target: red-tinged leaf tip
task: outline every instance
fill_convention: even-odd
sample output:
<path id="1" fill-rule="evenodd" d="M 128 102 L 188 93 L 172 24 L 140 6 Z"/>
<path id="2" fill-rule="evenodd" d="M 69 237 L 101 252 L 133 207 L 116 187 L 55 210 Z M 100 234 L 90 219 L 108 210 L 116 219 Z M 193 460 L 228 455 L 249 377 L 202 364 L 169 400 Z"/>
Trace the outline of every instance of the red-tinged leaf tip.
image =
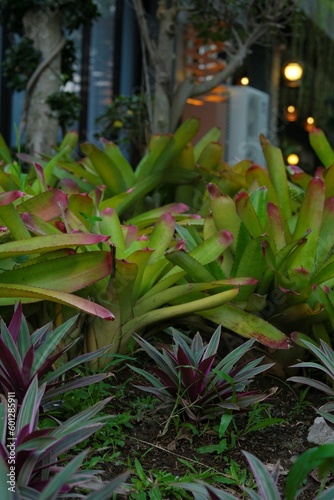
<path id="1" fill-rule="evenodd" d="M 259 165 L 255 163 L 254 163 L 248 168 L 248 172 L 252 172 L 262 170 L 264 170 L 264 168 Z"/>
<path id="2" fill-rule="evenodd" d="M 167 224 L 167 225 L 174 226 L 175 222 L 175 218 L 170 213 L 166 213 L 161 215 L 160 220 L 161 221 Z"/>
<path id="3" fill-rule="evenodd" d="M 136 226 L 132 224 L 128 224 L 130 225 L 126 225 L 123 227 L 127 228 L 129 234 L 130 233 L 135 234 L 138 230 L 137 226 Z"/>
<path id="4" fill-rule="evenodd" d="M 66 192 L 71 194 L 74 193 L 76 194 L 80 192 L 80 190 L 77 183 L 72 179 L 65 178 L 67 179 L 61 179 L 61 185 L 64 190 L 66 190 Z"/>
<path id="5" fill-rule="evenodd" d="M 10 191 L 2 193 L 0 193 L 0 206 L 8 205 L 15 201 L 17 199 L 25 195 L 25 193 L 21 191 L 17 190 L 13 190 L 15 191 Z"/>
<path id="6" fill-rule="evenodd" d="M 183 203 L 175 203 L 177 204 L 173 204 L 170 211 L 172 212 L 170 213 L 183 213 L 189 210 L 189 206 Z"/>
<path id="7" fill-rule="evenodd" d="M 126 192 L 128 194 L 132 193 L 135 189 L 135 187 L 133 187 L 129 188 Z"/>
<path id="8" fill-rule="evenodd" d="M 6 226 L 0 226 L 0 232 L 6 232 L 8 229 Z"/>
<path id="9" fill-rule="evenodd" d="M 226 230 L 221 230 L 219 233 L 219 240 L 222 245 L 226 246 L 231 244 L 234 238 L 233 237 L 232 233 Z"/>
<path id="10" fill-rule="evenodd" d="M 325 188 L 325 184 L 323 180 L 319 177 L 315 177 L 314 179 L 313 177 L 309 183 L 308 187 L 310 188 L 312 186 L 319 188 L 324 190 Z"/>
<path id="11" fill-rule="evenodd" d="M 291 173 L 293 175 L 305 174 L 304 170 L 303 170 L 299 167 L 296 165 L 289 165 L 288 168 L 289 173 Z"/>
<path id="12" fill-rule="evenodd" d="M 148 241 L 149 238 L 145 235 L 143 235 L 138 237 L 135 239 L 138 241 Z"/>
<path id="13" fill-rule="evenodd" d="M 288 289 L 285 288 L 280 285 L 278 287 L 280 291 L 282 291 L 284 293 L 289 293 L 293 295 L 299 296 L 300 295 L 299 292 L 296 292 L 292 290 Z"/>
<path id="14" fill-rule="evenodd" d="M 316 291 L 317 285 L 313 284 L 312 286 L 312 290 L 315 291 Z"/>
<path id="15" fill-rule="evenodd" d="M 290 340 L 294 343 L 298 343 L 298 339 L 300 332 L 296 331 L 293 331 L 290 335 Z"/>
<path id="16" fill-rule="evenodd" d="M 197 214 L 189 214 L 189 218 L 196 219 L 201 219 L 202 217 L 201 215 Z"/>
<path id="17" fill-rule="evenodd" d="M 302 267 L 297 268 L 295 269 L 298 273 L 306 275 L 309 275 L 309 271 L 308 271 L 304 268 Z"/>
<path id="18" fill-rule="evenodd" d="M 95 199 L 97 207 L 99 205 L 102 198 L 103 192 L 99 187 L 96 187 L 94 191 L 95 195 Z"/>
<path id="19" fill-rule="evenodd" d="M 63 233 L 67 233 L 65 224 L 61 221 L 55 221 L 55 225 L 57 229 L 58 229 Z"/>
<path id="20" fill-rule="evenodd" d="M 114 214 L 115 213 L 115 209 L 107 207 L 107 208 L 102 211 L 101 210 L 101 215 L 109 216 Z"/>
<path id="21" fill-rule="evenodd" d="M 258 342 L 270 348 L 277 349 L 288 349 L 292 347 L 291 343 L 288 337 L 285 337 L 281 340 L 274 340 L 269 338 L 262 334 L 254 332 L 254 333 L 250 335 L 250 337 L 255 338 L 256 338 Z"/>
<path id="22" fill-rule="evenodd" d="M 34 164 L 35 169 L 38 176 L 41 180 L 44 184 L 45 183 L 45 179 L 43 166 L 40 163 L 36 162 Z"/>
<path id="23" fill-rule="evenodd" d="M 185 245 L 186 247 L 185 240 L 182 240 L 180 241 L 176 244 L 174 248 L 176 249 L 174 250 L 185 250 Z"/>
<path id="24" fill-rule="evenodd" d="M 314 175 L 315 178 L 319 178 L 323 180 L 324 180 L 324 172 L 327 170 L 320 166 L 316 168 Z"/>
<path id="25" fill-rule="evenodd" d="M 207 186 L 208 192 L 211 198 L 216 198 L 220 196 L 221 196 L 221 192 L 218 187 L 214 184 L 213 183 L 209 183 Z"/>
<path id="26" fill-rule="evenodd" d="M 334 210 L 334 197 L 330 197 L 325 200 L 325 210 L 329 212 L 333 212 Z"/>
<path id="27" fill-rule="evenodd" d="M 36 224 L 31 215 L 29 212 L 25 212 L 20 215 L 22 220 L 26 226 L 28 230 L 29 230 L 33 232 L 40 232 L 39 229 L 38 225 Z"/>
<path id="28" fill-rule="evenodd" d="M 269 216 L 271 216 L 279 214 L 279 212 L 278 208 L 274 203 L 270 202 L 268 202 L 267 205 L 267 212 Z"/>
<path id="29" fill-rule="evenodd" d="M 236 203 L 240 202 L 240 200 L 244 199 L 248 199 L 249 197 L 247 193 L 245 192 L 239 192 L 235 197 L 235 201 Z"/>
<path id="30" fill-rule="evenodd" d="M 330 290 L 328 286 L 326 285 L 324 285 L 323 289 L 326 294 L 328 295 Z"/>

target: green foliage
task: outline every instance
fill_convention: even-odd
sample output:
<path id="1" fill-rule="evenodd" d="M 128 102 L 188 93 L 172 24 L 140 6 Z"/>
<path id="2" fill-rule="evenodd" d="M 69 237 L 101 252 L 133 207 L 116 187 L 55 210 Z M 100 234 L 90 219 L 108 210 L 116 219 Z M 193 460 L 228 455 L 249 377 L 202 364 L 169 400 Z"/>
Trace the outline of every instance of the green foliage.
<path id="1" fill-rule="evenodd" d="M 64 1 L 60 0 L 2 0 L 0 7 L 0 20 L 1 24 L 5 24 L 8 30 L 14 32 L 21 34 L 23 33 L 23 26 L 22 22 L 25 13 L 29 10 L 41 11 L 42 15 L 54 16 L 59 10 L 62 14 L 63 24 L 67 30 L 72 31 L 79 28 L 83 24 L 90 24 L 99 15 L 96 3 L 92 0 L 68 0 Z"/>
<path id="2" fill-rule="evenodd" d="M 63 454 L 101 428 L 105 419 L 96 415 L 108 402 L 110 398 L 102 401 L 56 426 L 38 428 L 39 410 L 45 387 L 45 383 L 39 388 L 37 377 L 34 377 L 16 414 L 15 410 L 7 416 L 7 402 L 1 401 L 0 406 L 0 476 L 1 490 L 4 494 L 8 491 L 7 474 L 14 469 L 13 490 L 23 498 L 29 498 L 33 495 L 37 495 L 41 498 L 58 498 L 58 494 L 78 491 L 77 488 L 92 492 L 98 490 L 99 498 L 107 499 L 117 486 L 126 479 L 126 475 L 118 477 L 114 483 L 101 483 L 97 477 L 97 471 L 80 471 L 79 469 L 88 451 L 87 450 L 76 456 L 65 465 L 60 460 Z M 15 454 L 11 453 L 7 443 L 14 441 L 15 436 Z M 15 400 L 13 396 L 9 396 L 10 408 L 15 408 Z M 13 426 L 13 413 L 16 417 Z"/>
<path id="3" fill-rule="evenodd" d="M 144 93 L 139 95 L 123 96 L 117 96 L 102 115 L 96 119 L 97 124 L 100 128 L 99 135 L 118 144 L 134 145 L 137 151 L 142 155 L 148 142 L 148 124 L 147 97 Z"/>
<path id="4" fill-rule="evenodd" d="M 3 65 L 3 73 L 8 82 L 8 86 L 13 90 L 18 92 L 24 90 L 34 70 L 37 66 L 40 60 L 41 55 L 40 52 L 35 50 L 33 46 L 33 42 L 29 38 L 23 37 L 18 42 L 13 44 L 6 50 Z"/>
<path id="5" fill-rule="evenodd" d="M 297 498 L 302 491 L 302 483 L 313 469 L 318 469 L 322 482 L 320 486 L 319 493 L 316 498 L 319 500 L 329 500 L 333 497 L 334 487 L 324 490 L 325 482 L 328 472 L 333 472 L 333 463 L 334 445 L 328 444 L 311 449 L 302 454 L 293 465 L 288 474 L 286 483 L 284 499 L 293 500 Z M 278 463 L 270 473 L 262 462 L 250 453 L 243 451 L 248 461 L 256 482 L 257 492 L 247 486 L 243 486 L 244 491 L 251 500 L 282 500 L 280 488 L 278 487 L 279 469 Z M 182 487 L 187 490 L 192 492 L 195 500 L 204 500 L 208 499 L 223 500 L 232 500 L 238 498 L 231 494 L 205 483 L 201 481 L 198 481 L 193 483 L 183 484 Z"/>
<path id="6" fill-rule="evenodd" d="M 62 51 L 61 56 L 61 68 L 62 80 L 63 84 L 67 83 L 68 81 L 72 81 L 74 74 L 75 66 L 77 62 L 77 58 L 76 55 L 74 42 L 68 39 Z"/>
<path id="7" fill-rule="evenodd" d="M 80 99 L 74 92 L 60 91 L 55 93 L 48 97 L 47 101 L 49 104 L 51 109 L 57 118 L 60 126 L 62 129 L 65 136 L 66 127 L 73 125 L 75 121 L 79 120 L 82 107 Z"/>

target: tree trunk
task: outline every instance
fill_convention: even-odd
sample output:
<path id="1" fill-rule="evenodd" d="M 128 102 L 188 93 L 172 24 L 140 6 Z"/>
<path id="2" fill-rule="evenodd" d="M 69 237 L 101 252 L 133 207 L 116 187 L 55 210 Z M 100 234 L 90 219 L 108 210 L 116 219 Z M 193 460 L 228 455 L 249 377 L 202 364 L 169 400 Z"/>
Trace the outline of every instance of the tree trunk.
<path id="1" fill-rule="evenodd" d="M 154 133 L 163 133 L 170 132 L 171 108 L 171 103 L 173 91 L 173 74 L 175 43 L 175 28 L 177 9 L 173 6 L 168 8 L 162 1 L 158 12 L 159 28 L 159 33 L 157 47 L 157 62 L 155 70 L 154 98 L 153 121 L 153 126 L 152 128 Z"/>
<path id="2" fill-rule="evenodd" d="M 58 91 L 60 86 L 61 60 L 61 47 L 63 38 L 61 30 L 61 17 L 59 11 L 53 15 L 47 14 L 41 11 L 34 11 L 30 10 L 25 14 L 23 20 L 25 35 L 33 41 L 35 49 L 39 50 L 42 55 L 42 59 L 45 63 L 50 59 L 37 78 L 32 83 L 32 88 L 27 89 L 26 103 L 24 112 L 25 128 L 25 142 L 31 153 L 39 153 L 50 154 L 57 142 L 58 126 L 58 120 L 52 116 L 51 109 L 46 101 L 49 96 Z M 56 51 L 59 46 L 60 50 Z M 52 58 L 52 53 L 55 54 Z"/>

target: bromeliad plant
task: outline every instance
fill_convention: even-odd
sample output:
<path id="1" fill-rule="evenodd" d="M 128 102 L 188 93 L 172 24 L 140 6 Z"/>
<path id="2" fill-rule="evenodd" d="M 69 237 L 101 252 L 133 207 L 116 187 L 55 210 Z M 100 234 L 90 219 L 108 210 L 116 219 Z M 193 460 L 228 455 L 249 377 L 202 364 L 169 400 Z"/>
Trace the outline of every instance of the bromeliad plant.
<path id="1" fill-rule="evenodd" d="M 66 194 L 58 190 L 45 191 L 36 196 L 27 196 L 21 191 L 0 192 L 0 221 L 2 232 L 0 238 L 0 306 L 11 305 L 20 300 L 25 303 L 47 300 L 69 306 L 106 319 L 113 319 L 112 313 L 101 306 L 73 293 L 111 274 L 112 270 L 112 261 L 108 236 L 76 231 L 66 235 L 56 227 L 62 212 L 69 202 Z M 107 245 L 102 252 L 99 245 L 103 243 Z"/>
<path id="2" fill-rule="evenodd" d="M 38 498 L 47 500 L 60 498 L 66 495 L 93 500 L 102 499 L 108 499 L 119 485 L 126 480 L 127 474 L 120 476 L 110 483 L 103 483 L 97 476 L 98 471 L 80 470 L 80 466 L 87 455 L 89 450 L 84 451 L 64 464 L 64 454 L 69 453 L 74 446 L 86 439 L 102 427 L 106 417 L 96 416 L 99 411 L 107 404 L 110 398 L 106 399 L 83 411 L 55 427 L 45 428 L 38 428 L 39 409 L 43 398 L 46 384 L 39 385 L 36 375 L 32 380 L 20 407 L 17 412 L 15 422 L 12 416 L 15 412 L 15 400 L 13 396 L 9 397 L 8 401 L 1 400 L 0 405 L 0 486 L 2 499 L 22 498 L 27 499 Z"/>
<path id="3" fill-rule="evenodd" d="M 110 343 L 114 352 L 126 353 L 133 332 L 143 330 L 153 325 L 191 314 L 207 315 L 209 319 L 249 338 L 259 336 L 261 342 L 272 347 L 281 348 L 287 347 L 287 338 L 283 333 L 257 316 L 245 312 L 228 302 L 238 300 L 239 288 L 247 287 L 254 284 L 256 280 L 240 276 L 235 279 L 225 278 L 218 263 L 234 239 L 228 231 L 218 231 L 208 237 L 203 239 L 196 227 L 202 228 L 203 221 L 183 213 L 186 207 L 181 204 L 172 204 L 143 214 L 127 221 L 127 225 L 122 225 L 116 212 L 108 209 L 101 213 L 100 230 L 104 233 L 110 234 L 116 248 L 115 276 L 108 282 L 104 281 L 92 287 L 92 294 L 105 306 L 113 310 L 116 317 L 114 323 L 106 323 L 96 318 L 89 322 L 85 343 L 87 353 Z M 103 358 L 99 358 L 99 368 L 105 366 Z"/>
<path id="4" fill-rule="evenodd" d="M 59 346 L 64 338 L 73 327 L 78 328 L 76 325 L 78 317 L 73 317 L 53 330 L 52 323 L 47 324 L 31 334 L 25 318 L 22 313 L 22 307 L 19 303 L 8 326 L 0 318 L 0 386 L 2 394 L 14 393 L 19 406 L 25 397 L 31 383 L 38 376 L 38 384 L 46 386 L 41 401 L 43 406 L 51 400 L 69 390 L 92 384 L 108 376 L 108 374 L 98 374 L 85 377 L 74 377 L 68 376 L 72 369 L 103 354 L 106 349 L 82 355 L 59 365 L 56 369 L 55 364 L 59 358 L 77 342 L 79 338 L 61 348 Z"/>
<path id="5" fill-rule="evenodd" d="M 238 299 L 243 302 L 244 310 L 260 314 L 287 335 L 297 328 L 304 333 L 314 337 L 330 339 L 326 327 L 329 323 L 333 328 L 333 298 L 331 288 L 334 278 L 332 250 L 334 243 L 333 233 L 330 229 L 334 222 L 334 192 L 332 180 L 334 165 L 318 172 L 314 178 L 303 174 L 290 171 L 291 182 L 288 178 L 288 173 L 280 150 L 270 144 L 263 136 L 261 140 L 268 167 L 267 170 L 255 165 L 247 169 L 245 174 L 249 187 L 248 191 L 239 192 L 234 199 L 222 193 L 213 185 L 208 185 L 211 198 L 211 214 L 205 219 L 204 230 L 209 235 L 218 230 L 229 230 L 235 239 L 225 254 L 222 269 L 226 276 L 234 278 L 246 275 L 257 279 L 257 284 L 241 289 Z"/>
<path id="6" fill-rule="evenodd" d="M 249 390 L 248 387 L 256 375 L 268 369 L 272 364 L 260 364 L 263 358 L 260 358 L 237 365 L 241 358 L 253 345 L 256 339 L 251 339 L 232 351 L 218 363 L 216 359 L 221 333 L 220 326 L 212 336 L 208 344 L 204 345 L 200 333 L 196 334 L 190 345 L 177 331 L 173 330 L 174 343 L 172 348 L 163 347 L 161 352 L 146 340 L 135 335 L 135 339 L 143 349 L 155 362 L 158 366 L 152 368 L 153 374 L 137 367 L 131 366 L 134 371 L 150 382 L 150 386 L 137 386 L 143 390 L 153 394 L 163 401 L 163 406 L 174 411 L 184 411 L 187 417 L 196 421 L 212 418 L 216 418 L 226 412 L 239 411 L 267 398 L 272 392 L 264 393 L 254 390 Z"/>

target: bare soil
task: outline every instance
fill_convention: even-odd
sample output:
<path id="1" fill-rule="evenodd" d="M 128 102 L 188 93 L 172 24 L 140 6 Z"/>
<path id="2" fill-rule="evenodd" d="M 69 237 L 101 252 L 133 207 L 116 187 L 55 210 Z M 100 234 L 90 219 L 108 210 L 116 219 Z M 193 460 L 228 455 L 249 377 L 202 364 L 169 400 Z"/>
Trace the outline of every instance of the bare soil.
<path id="1" fill-rule="evenodd" d="M 308 430 L 317 415 L 315 411 L 322 403 L 320 395 L 308 391 L 305 402 L 302 395 L 303 387 L 296 387 L 269 374 L 261 376 L 257 379 L 256 385 L 264 390 L 277 386 L 277 391 L 265 403 L 271 404 L 270 411 L 271 417 L 284 419 L 282 423 L 271 426 L 243 435 L 241 431 L 247 424 L 248 418 L 246 414 L 235 415 L 236 427 L 240 432 L 234 445 L 221 453 L 199 453 L 198 448 L 219 443 L 219 436 L 212 423 L 208 427 L 203 424 L 198 425 L 196 433 L 181 422 L 176 427 L 171 421 L 165 434 L 164 432 L 167 416 L 156 409 L 144 412 L 132 420 L 132 428 L 128 428 L 125 446 L 120 449 L 120 455 L 115 463 L 105 465 L 105 479 L 110 479 L 124 471 L 129 458 L 133 462 L 136 456 L 147 474 L 154 470 L 162 470 L 180 477 L 189 472 L 189 468 L 184 464 L 184 460 L 192 464 L 196 472 L 208 469 L 226 474 L 227 479 L 231 477 L 228 465 L 232 460 L 238 464 L 240 468 L 250 470 L 242 449 L 252 453 L 271 469 L 279 460 L 281 473 L 279 484 L 283 491 L 287 473 L 298 456 L 313 446 L 307 440 Z M 126 381 L 123 398 L 112 401 L 113 411 L 124 412 L 133 407 L 133 401 L 137 398 L 145 398 L 146 394 L 133 386 L 138 380 L 127 366 L 123 366 L 116 374 L 111 383 L 115 388 Z M 316 474 L 308 478 L 303 494 L 297 498 L 302 500 L 315 499 L 320 484 L 316 479 Z M 244 498 L 240 485 L 229 484 L 218 486 L 240 498 Z M 150 363 L 144 356 L 142 366 Z M 169 495 L 165 498 L 175 498 Z"/>

